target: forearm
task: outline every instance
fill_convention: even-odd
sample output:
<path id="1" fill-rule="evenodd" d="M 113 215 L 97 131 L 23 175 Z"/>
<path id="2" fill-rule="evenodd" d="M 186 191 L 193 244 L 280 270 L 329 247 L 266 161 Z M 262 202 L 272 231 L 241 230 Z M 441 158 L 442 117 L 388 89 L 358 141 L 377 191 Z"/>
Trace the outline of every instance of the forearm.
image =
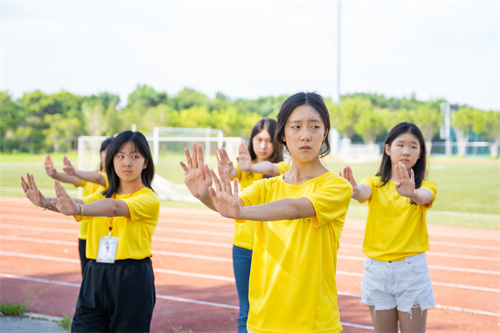
<path id="1" fill-rule="evenodd" d="M 429 203 L 433 200 L 433 196 L 431 192 L 427 189 L 419 188 L 420 189 L 415 189 L 413 195 L 408 197 L 411 199 L 411 200 L 420 205 L 425 205 Z"/>
<path id="2" fill-rule="evenodd" d="M 44 202 L 42 206 L 40 206 L 40 208 L 57 212 L 59 212 L 59 210 L 51 203 L 58 203 L 58 201 L 57 197 L 50 197 L 46 196 L 45 198 L 44 196 Z M 80 199 L 71 198 L 71 200 L 77 204 L 83 204 L 83 201 Z"/>
<path id="3" fill-rule="evenodd" d="M 205 195 L 207 196 L 194 196 L 199 200 L 206 206 L 212 210 L 217 211 L 210 195 Z"/>
<path id="4" fill-rule="evenodd" d="M 83 182 L 82 181 L 79 177 L 71 175 L 65 174 L 67 173 L 56 172 L 55 174 L 51 176 L 53 178 L 61 182 L 68 183 L 72 184 L 76 186 L 81 186 Z"/>
<path id="5" fill-rule="evenodd" d="M 89 171 L 75 170 L 75 175 L 80 179 L 97 184 L 104 186 L 106 186 L 105 178 L 101 173 L 93 171 Z"/>
<path id="6" fill-rule="evenodd" d="M 368 186 L 363 184 L 359 184 L 358 186 L 357 184 L 358 191 L 356 194 L 353 192 L 352 198 L 360 202 L 364 202 L 364 201 L 368 200 L 371 194 L 371 188 Z"/>
<path id="7" fill-rule="evenodd" d="M 107 198 L 90 203 L 86 204 L 80 204 L 82 209 L 80 213 L 74 215 L 79 215 L 83 213 L 83 216 L 95 216 L 114 217 L 121 216 L 126 217 L 130 217 L 130 211 L 126 203 L 122 200 Z"/>
<path id="8" fill-rule="evenodd" d="M 257 173 L 259 173 L 270 176 L 278 176 L 279 174 L 279 169 L 274 163 L 267 161 L 266 161 L 258 163 L 252 164 L 250 168 L 250 172 Z"/>
<path id="9" fill-rule="evenodd" d="M 259 205 L 241 207 L 241 215 L 240 220 L 267 221 L 292 220 L 316 216 L 316 213 L 312 204 L 307 198 L 300 198 L 298 199 L 283 199 L 268 203 Z"/>

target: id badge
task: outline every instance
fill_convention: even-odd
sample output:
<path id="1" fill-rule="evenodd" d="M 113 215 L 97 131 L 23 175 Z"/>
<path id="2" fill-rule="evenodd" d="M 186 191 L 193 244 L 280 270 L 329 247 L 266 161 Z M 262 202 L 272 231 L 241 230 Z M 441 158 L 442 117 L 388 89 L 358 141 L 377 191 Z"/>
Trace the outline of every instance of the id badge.
<path id="1" fill-rule="evenodd" d="M 97 255 L 96 262 L 113 264 L 115 261 L 116 254 L 118 241 L 118 237 L 110 236 L 101 236 Z"/>

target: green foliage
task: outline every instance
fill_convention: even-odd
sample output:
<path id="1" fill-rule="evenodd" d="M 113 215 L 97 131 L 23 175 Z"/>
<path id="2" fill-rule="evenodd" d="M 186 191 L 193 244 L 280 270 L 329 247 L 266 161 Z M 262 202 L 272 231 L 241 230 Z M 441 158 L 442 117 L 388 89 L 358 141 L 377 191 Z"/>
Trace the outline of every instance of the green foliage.
<path id="1" fill-rule="evenodd" d="M 26 312 L 28 311 L 29 307 L 27 304 L 23 303 L 16 303 L 12 304 L 8 303 L 0 303 L 0 315 L 3 316 L 21 316 Z"/>
<path id="2" fill-rule="evenodd" d="M 497 140 L 500 136 L 500 111 L 493 111 L 483 112 L 479 111 L 475 113 L 474 122 L 472 128 L 476 134 L 483 136 L 486 140 L 492 141 Z"/>
<path id="3" fill-rule="evenodd" d="M 59 325 L 65 329 L 69 331 L 71 328 L 72 322 L 72 318 L 69 316 L 65 314 L 64 313 L 62 320 L 59 321 Z"/>
<path id="4" fill-rule="evenodd" d="M 106 92 L 88 96 L 78 96 L 65 91 L 49 94 L 36 90 L 25 94 L 15 102 L 8 92 L 0 92 L 0 148 L 2 152 L 66 152 L 76 148 L 77 137 L 82 135 L 101 136 L 110 136 L 137 125 L 137 129 L 143 132 L 152 132 L 154 127 L 219 128 L 223 130 L 225 136 L 241 136 L 247 138 L 255 122 L 264 116 L 275 119 L 287 95 L 260 97 L 256 99 L 232 99 L 219 91 L 213 100 L 195 89 L 186 88 L 170 98 L 166 92 L 159 92 L 147 85 L 139 85 L 128 97 L 126 106 L 118 110 L 119 96 Z M 324 99 L 330 112 L 332 127 L 339 131 L 343 137 L 367 142 L 382 141 L 388 130 L 401 121 L 410 121 L 419 125 L 428 143 L 438 133 L 443 117 L 439 111 L 442 100 L 424 102 L 416 100 L 415 96 L 400 98 L 387 98 L 383 95 L 362 93 L 343 95 L 341 105 L 335 105 L 329 97 Z M 494 134 L 498 127 L 494 112 L 486 119 L 483 113 L 468 107 L 463 107 L 453 113 L 452 125 L 458 138 L 464 141 L 471 134 L 473 123 L 475 132 L 496 144 L 499 136 Z M 470 117 L 470 111 L 479 112 Z"/>

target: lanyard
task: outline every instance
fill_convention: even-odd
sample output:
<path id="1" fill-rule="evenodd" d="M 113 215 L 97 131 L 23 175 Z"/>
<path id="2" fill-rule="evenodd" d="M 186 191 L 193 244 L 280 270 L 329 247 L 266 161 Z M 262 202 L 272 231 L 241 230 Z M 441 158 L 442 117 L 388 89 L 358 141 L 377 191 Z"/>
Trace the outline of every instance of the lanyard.
<path id="1" fill-rule="evenodd" d="M 112 217 L 110 221 L 109 228 L 109 234 L 107 235 L 111 236 L 111 232 L 113 227 L 113 223 L 114 217 Z M 131 195 L 135 193 L 143 184 L 141 181 L 141 184 L 137 186 L 135 190 L 131 193 Z M 113 196 L 113 199 L 116 199 L 116 191 Z"/>

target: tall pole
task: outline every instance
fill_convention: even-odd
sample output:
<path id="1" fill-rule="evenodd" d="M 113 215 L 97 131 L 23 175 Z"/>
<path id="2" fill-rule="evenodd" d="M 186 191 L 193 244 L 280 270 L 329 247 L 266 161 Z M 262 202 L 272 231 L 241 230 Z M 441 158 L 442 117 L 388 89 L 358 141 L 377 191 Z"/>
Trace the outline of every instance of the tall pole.
<path id="1" fill-rule="evenodd" d="M 337 35 L 337 90 L 335 95 L 333 96 L 336 96 L 335 100 L 340 106 L 341 98 L 340 91 L 341 69 L 341 1 L 339 0 L 338 3 L 338 16 L 337 20 L 338 24 Z"/>

